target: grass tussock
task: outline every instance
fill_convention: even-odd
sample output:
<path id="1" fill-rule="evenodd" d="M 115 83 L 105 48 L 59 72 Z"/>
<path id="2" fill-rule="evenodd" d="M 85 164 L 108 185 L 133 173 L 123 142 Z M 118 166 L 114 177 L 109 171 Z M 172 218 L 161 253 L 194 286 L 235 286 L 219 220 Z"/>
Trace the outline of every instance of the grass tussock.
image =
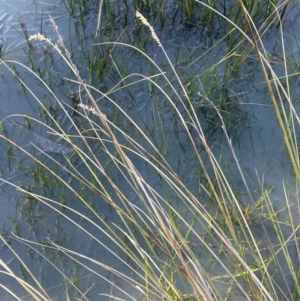
<path id="1" fill-rule="evenodd" d="M 299 125 L 299 117 L 291 97 L 286 56 L 283 57 L 284 77 L 278 78 L 262 41 L 265 31 L 277 21 L 283 37 L 282 20 L 283 4 L 277 9 L 273 6 L 270 18 L 258 29 L 252 17 L 255 7 L 248 7 L 240 0 L 230 12 L 240 9 L 235 21 L 228 15 L 220 14 L 215 6 L 196 1 L 220 17 L 232 27 L 227 37 L 230 45 L 228 54 L 206 70 L 207 74 L 213 74 L 219 64 L 225 62 L 237 68 L 251 56 L 259 62 L 296 178 L 296 196 L 290 196 L 283 178 L 283 186 L 286 204 L 284 209 L 277 209 L 272 199 L 272 189 L 265 188 L 261 175 L 257 175 L 260 193 L 256 195 L 238 158 L 229 130 L 226 107 L 209 98 L 208 90 L 199 79 L 197 85 L 201 87 L 201 110 L 209 111 L 221 130 L 233 164 L 239 173 L 238 179 L 231 179 L 222 160 L 227 156 L 216 152 L 199 117 L 191 91 L 194 83 L 186 83 L 177 70 L 153 27 L 140 12 L 136 12 L 137 26 L 146 26 L 171 71 L 166 72 L 155 59 L 150 57 L 140 48 L 121 42 L 109 42 L 95 43 L 94 47 L 108 46 L 110 50 L 108 57 L 121 79 L 111 90 L 105 92 L 82 77 L 53 20 L 50 21 L 58 38 L 57 44 L 39 33 L 28 38 L 29 44 L 43 43 L 55 50 L 73 74 L 73 79 L 64 79 L 78 88 L 72 93 L 73 105 L 62 101 L 41 78 L 24 65 L 12 60 L 0 60 L 2 64 L 15 76 L 26 93 L 39 104 L 41 115 L 37 116 L 9 116 L 1 120 L 2 131 L 0 137 L 9 147 L 20 150 L 35 168 L 30 183 L 15 183 L 2 176 L 1 182 L 13 187 L 23 195 L 19 207 L 29 224 L 43 239 L 27 239 L 15 220 L 15 234 L 1 234 L 2 243 L 18 261 L 22 271 L 18 273 L 1 260 L 1 274 L 13 279 L 23 293 L 1 283 L 1 288 L 16 301 L 26 294 L 34 300 L 89 300 L 95 291 L 100 300 L 213 300 L 296 300 L 300 297 L 299 274 L 300 249 L 298 241 L 299 225 L 298 221 L 299 205 L 297 195 L 300 172 L 296 132 Z M 74 153 L 61 153 L 59 158 L 33 143 L 29 150 L 20 146 L 5 134 L 4 123 L 12 117 L 24 117 L 24 128 L 31 130 L 44 127 L 51 139 L 74 148 Z M 151 95 L 159 95 L 150 106 L 153 111 L 153 124 L 148 124 L 138 109 L 133 113 L 118 100 L 118 93 L 125 90 L 134 91 L 132 87 L 147 84 Z M 115 61 L 112 52 L 119 47 L 129 49 L 146 59 L 151 68 L 151 75 L 135 73 L 124 76 Z M 39 258 L 45 274 L 48 269 L 57 275 L 59 297 L 47 284 L 42 284 L 37 271 L 32 271 L 30 262 L 14 249 L 19 244 L 32 259 Z M 56 110 L 44 104 L 18 74 L 17 68 L 23 68 L 36 77 L 57 104 Z M 247 50 L 241 54 L 231 42 L 238 32 Z M 247 201 L 239 199 L 235 184 L 241 182 Z M 189 2 L 185 9 L 189 20 L 193 19 L 193 4 Z M 176 159 L 173 154 L 183 148 L 189 157 Z M 115 115 L 103 114 L 104 108 L 108 105 Z M 58 119 L 54 112 L 61 112 L 65 119 Z M 237 21 L 242 16 L 245 22 L 242 28 Z M 73 1 L 68 1 L 72 12 L 75 8 Z M 170 127 L 165 123 L 172 121 L 177 127 Z M 96 32 L 101 23 L 99 13 Z M 282 38 L 282 50 L 285 55 L 284 42 Z M 183 138 L 188 147 L 181 146 Z M 166 106 L 169 116 L 164 117 Z M 285 211 L 285 220 L 280 219 Z"/>

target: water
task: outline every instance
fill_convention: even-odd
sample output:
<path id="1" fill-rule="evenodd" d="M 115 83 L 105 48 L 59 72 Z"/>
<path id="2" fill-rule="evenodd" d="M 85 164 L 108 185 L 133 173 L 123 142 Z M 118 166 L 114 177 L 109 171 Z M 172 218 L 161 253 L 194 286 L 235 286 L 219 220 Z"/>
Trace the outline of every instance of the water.
<path id="1" fill-rule="evenodd" d="M 260 195 L 260 187 L 268 188 L 277 187 L 272 197 L 278 209 L 285 207 L 282 179 L 293 186 L 294 176 L 290 171 L 290 166 L 276 118 L 265 88 L 255 85 L 264 81 L 259 65 L 250 62 L 241 72 L 246 79 L 228 82 L 229 102 L 233 102 L 231 120 L 243 119 L 236 128 L 230 129 L 236 153 L 244 170 L 250 175 L 249 185 L 253 194 L 253 199 Z M 195 154 L 181 125 L 168 104 L 165 96 L 147 83 L 142 82 L 129 88 L 118 90 L 111 96 L 155 142 L 165 155 L 166 159 L 193 192 L 197 186 L 197 174 L 199 166 L 195 158 Z M 17 6 L 9 2 L 2 2 L 5 7 L 1 16 L 4 24 L 0 35 L 9 52 L 6 57 L 10 55 L 27 64 L 28 60 L 22 50 L 27 44 L 8 24 L 18 27 L 19 21 L 16 13 L 23 10 L 22 16 L 29 34 L 35 34 L 43 24 L 43 33 L 53 40 L 57 39 L 50 26 L 48 15 L 53 16 L 68 46 L 73 49 L 74 58 L 84 77 L 90 76 L 83 63 L 92 52 L 89 45 L 91 38 L 88 32 L 94 32 L 96 24 L 96 10 L 89 12 L 83 25 L 77 17 L 71 18 L 60 2 L 52 3 L 19 1 Z M 76 251 L 112 266 L 116 264 L 115 259 L 93 239 L 69 221 L 61 218 L 59 214 L 42 205 L 33 206 L 30 199 L 3 182 L 1 186 L 1 221 L 8 232 L 15 230 L 7 216 L 10 216 L 21 225 L 22 236 L 36 242 L 54 238 Z M 162 30 L 159 24 L 155 27 L 172 61 L 191 86 L 206 69 L 205 65 L 212 65 L 226 54 L 226 49 L 222 43 L 213 52 L 200 59 L 200 54 L 209 49 L 213 41 L 203 42 L 206 32 L 199 30 L 194 30 L 179 21 L 180 16 L 168 7 L 167 13 L 172 14 L 178 22 L 167 30 Z M 55 174 L 40 173 L 31 159 L 25 158 L 16 148 L 8 161 L 2 157 L 3 178 L 14 183 L 23 183 L 62 205 L 55 204 L 60 209 L 66 204 L 83 213 L 87 212 L 86 207 L 71 193 L 55 186 Z M 73 105 L 68 96 L 70 91 L 79 87 L 63 78 L 69 76 L 67 68 L 55 53 L 51 64 L 51 53 L 44 44 L 36 43 L 31 53 L 45 80 L 57 96 L 71 106 Z M 3 109 L 0 118 L 15 114 L 27 114 L 50 125 L 52 121 L 44 115 L 36 101 L 28 94 L 24 97 L 24 90 L 2 65 L 1 73 Z M 120 82 L 119 71 L 126 70 L 128 74 L 151 74 L 152 70 L 147 61 L 131 49 L 115 47 L 112 53 L 118 62 L 118 71 L 112 71 L 99 82 L 94 78 L 94 84 L 105 93 Z M 24 130 L 26 122 L 19 116 L 14 115 L 5 121 L 7 136 L 27 148 L 33 130 L 35 140 L 45 152 L 73 154 L 74 149 L 46 138 L 34 123 L 31 130 Z M 239 179 L 240 175 L 234 163 L 220 124 L 216 128 L 211 126 L 213 113 L 206 107 L 199 107 L 198 115 L 208 135 L 210 144 L 216 156 L 225 157 L 223 169 L 235 179 Z M 64 267 L 64 272 L 71 280 L 75 272 L 80 281 L 81 291 L 86 291 L 92 286 L 90 300 L 98 300 L 100 293 L 109 293 L 111 288 L 106 281 L 75 265 L 71 258 L 62 258 L 56 253 L 52 263 Z M 65 287 L 54 268 L 39 257 L 29 260 L 28 256 L 23 257 L 53 298 L 61 299 L 65 294 Z M 55 116 L 67 132 L 75 130 L 64 112 L 50 94 L 28 71 L 22 71 L 22 75 L 37 96 Z M 76 190 L 93 203 L 94 208 L 110 221 L 119 222 L 117 214 L 98 194 L 83 190 L 79 182 L 67 172 L 52 164 L 51 168 Z M 114 180 L 130 198 L 131 204 L 140 205 L 140 198 L 131 189 L 118 170 L 113 168 L 101 145 L 96 145 L 91 139 L 91 146 L 98 151 L 97 157 Z M 100 108 L 113 123 L 121 128 L 137 141 L 143 140 L 135 128 L 109 101 L 102 99 L 99 103 Z M 163 190 L 156 172 L 144 161 L 132 155 L 133 163 L 147 182 L 163 195 Z M 75 215 L 69 214 L 105 245 L 110 245 L 111 241 L 94 227 Z M 158 63 L 165 66 L 165 57 L 155 43 L 145 43 L 146 52 Z M 222 93 L 222 76 L 226 67 L 221 64 L 215 72 L 219 82 L 208 97 L 218 102 Z M 20 264 L 7 248 L 3 247 L 0 256 L 16 272 Z M 236 181 L 236 191 L 245 205 L 252 204 L 242 182 Z M 118 277 L 97 267 L 104 277 L 126 290 L 127 284 Z M 135 29 L 135 20 L 131 17 L 127 19 L 130 29 L 128 36 L 133 42 L 141 33 Z M 88 179 L 89 173 L 80 159 L 74 156 L 77 173 Z M 202 88 L 196 84 L 191 94 L 196 106 L 201 102 Z M 95 170 L 107 190 L 117 199 L 116 195 L 101 173 Z M 278 35 L 269 42 L 270 50 L 277 52 Z M 10 145 L 1 140 L 1 155 L 7 155 Z M 28 249 L 14 241 L 13 247 L 23 255 Z M 85 121 L 75 114 L 72 118 L 85 130 Z M 115 33 L 117 37 L 122 36 L 123 27 L 118 23 L 120 27 Z M 296 55 L 296 46 L 292 44 L 288 51 Z M 110 24 L 108 16 L 103 16 L 103 24 Z M 138 291 L 130 291 L 133 298 L 139 296 Z M 33 181 L 29 175 L 40 177 L 40 181 Z M 50 165 L 49 160 L 41 156 L 40 160 Z M 213 82 L 210 78 L 203 82 L 208 86 Z M 105 56 L 105 52 L 99 47 L 99 56 Z M 57 161 L 65 163 L 63 156 L 58 156 Z M 151 149 L 144 141 L 146 150 L 151 154 Z M 1 278 L 1 283 L 14 284 Z M 131 15 L 121 6 L 120 11 Z M 190 62 L 196 62 L 189 68 L 185 69 Z M 118 6 L 113 7 L 118 16 Z M 166 69 L 170 77 L 173 71 Z M 23 291 L 25 300 L 30 299 Z M 201 141 L 197 142 L 201 152 Z M 42 251 L 42 245 L 35 248 Z M 119 268 L 125 273 L 127 268 Z M 207 260 L 207 269 L 211 268 Z M 75 296 L 83 300 L 84 296 Z M 184 110 L 178 103 L 179 110 Z M 7 295 L 6 300 L 13 300 Z M 89 53 L 83 52 L 86 47 Z M 19 169 L 20 164 L 25 170 Z M 176 204 L 182 209 L 182 204 Z M 164 143 L 166 136 L 168 143 Z"/>
<path id="2" fill-rule="evenodd" d="M 34 137 L 37 143 L 41 146 L 43 151 L 47 152 L 60 153 L 64 152 L 68 154 L 72 154 L 74 151 L 74 149 L 72 147 L 68 147 L 60 144 L 61 143 L 56 143 L 54 142 L 49 139 L 43 137 L 34 132 Z"/>

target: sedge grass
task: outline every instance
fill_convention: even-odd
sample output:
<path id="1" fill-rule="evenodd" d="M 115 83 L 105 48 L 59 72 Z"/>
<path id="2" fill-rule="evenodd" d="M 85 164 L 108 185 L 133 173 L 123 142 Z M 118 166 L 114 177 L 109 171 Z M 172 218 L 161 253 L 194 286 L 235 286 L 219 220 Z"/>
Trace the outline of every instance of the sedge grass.
<path id="1" fill-rule="evenodd" d="M 42 168 L 38 181 L 43 184 L 46 178 L 57 181 L 81 203 L 86 212 L 75 209 L 70 201 L 62 204 L 57 194 L 52 198 L 2 179 L 1 180 L 21 191 L 24 197 L 36 199 L 45 212 L 55 213 L 96 243 L 99 248 L 114 258 L 123 268 L 115 267 L 93 258 L 52 234 L 45 243 L 29 241 L 22 237 L 22 232 L 12 238 L 35 252 L 39 252 L 35 246 L 58 252 L 95 276 L 108 282 L 112 289 L 111 293 L 106 293 L 111 299 L 134 300 L 132 292 L 140 292 L 146 300 L 230 300 L 238 289 L 244 300 L 296 300 L 299 296 L 299 267 L 293 265 L 300 259 L 297 241 L 298 228 L 292 211 L 300 209 L 296 201 L 294 205 L 286 192 L 286 204 L 289 220 L 283 223 L 271 200 L 268 190 L 260 183 L 262 196 L 255 202 L 227 131 L 227 126 L 220 111 L 209 98 L 205 97 L 219 119 L 232 154 L 249 198 L 253 202 L 245 208 L 236 196 L 224 170 L 211 149 L 190 99 L 190 93 L 178 74 L 153 28 L 141 14 L 136 14 L 144 26 L 149 27 L 151 35 L 163 53 L 173 72 L 175 80 L 171 80 L 152 58 L 147 58 L 155 70 L 152 77 L 141 74 L 135 74 L 122 78 L 122 90 L 142 82 L 148 82 L 165 97 L 190 141 L 204 182 L 199 182 L 199 195 L 191 190 L 175 171 L 171 163 L 165 158 L 163 148 L 110 96 L 119 89 L 118 84 L 113 90 L 106 94 L 85 83 L 72 60 L 54 23 L 54 27 L 59 39 L 59 45 L 55 44 L 41 35 L 30 37 L 30 43 L 37 39 L 46 43 L 59 53 L 76 77 L 80 100 L 83 92 L 88 96 L 89 103 L 77 103 L 76 113 L 86 122 L 84 130 L 74 122 L 72 113 L 74 109 L 59 100 L 42 80 L 43 85 L 55 99 L 74 128 L 74 133 L 70 136 L 15 71 L 19 63 L 7 60 L 2 62 L 18 79 L 29 93 L 33 96 L 56 127 L 51 127 L 44 122 L 30 116 L 25 116 L 32 123 L 40 124 L 54 134 L 61 137 L 74 148 L 75 154 L 69 157 L 64 153 L 66 165 L 39 149 L 50 162 L 71 176 L 74 182 L 106 202 L 116 214 L 113 219 L 98 212 L 89 198 L 80 193 L 51 167 L 37 156 L 10 141 L 11 145 L 17 147 Z M 286 67 L 286 90 L 273 72 L 259 34 L 243 6 L 243 11 L 249 27 L 253 29 L 253 35 L 249 37 L 236 24 L 232 23 L 256 50 L 263 68 L 267 66 L 272 75 L 272 82 L 278 97 L 283 95 L 290 104 L 291 113 L 286 110 L 283 99 L 279 98 L 281 107 L 279 112 L 270 79 L 265 77 L 297 178 L 299 171 L 295 133 L 299 119 L 290 97 L 287 68 Z M 35 284 L 29 285 L 23 281 L 1 261 L 2 273 L 9 273 L 35 300 L 52 300 L 50 296 L 13 248 L 6 244 L 29 273 Z M 95 97 L 96 92 L 100 99 L 108 100 L 135 129 L 134 136 L 110 121 L 102 112 Z M 71 281 L 64 270 L 50 260 L 44 254 L 39 253 L 65 280 L 68 293 L 65 298 L 78 297 L 88 301 L 87 291 L 76 286 L 77 281 Z M 144 161 L 156 173 L 164 192 L 150 184 L 133 163 Z M 128 285 L 126 291 L 103 275 L 99 270 L 106 270 Z M 82 162 L 90 176 L 84 178 L 74 163 L 74 158 Z M 206 161 L 198 149 L 195 137 L 191 133 L 190 128 L 194 129 L 205 151 Z M 209 265 L 197 255 L 200 247 L 213 264 L 211 271 L 207 270 Z M 276 243 L 271 239 L 266 228 L 266 223 L 276 232 Z M 120 42 L 102 43 L 114 47 L 123 46 L 138 49 Z M 106 159 L 101 161 L 95 151 L 94 145 L 101 149 Z M 177 107 L 170 95 L 174 95 L 184 109 L 184 115 Z M 262 235 L 258 236 L 252 226 L 252 219 L 258 224 Z M 290 246 L 296 247 L 296 260 L 290 256 Z M 126 83 L 131 76 L 140 76 L 134 83 Z M 105 244 L 98 236 L 100 232 L 110 244 Z M 210 199 L 212 209 L 208 209 L 205 199 Z M 139 197 L 139 203 L 133 202 L 131 196 Z M 82 142 L 78 145 L 74 142 L 76 137 Z M 166 136 L 163 130 L 158 130 L 162 137 Z M 118 172 L 118 182 L 113 176 Z M 126 183 L 126 189 L 118 183 Z M 1 139 L 10 140 L 1 134 Z M 18 299 L 11 290 L 11 295 Z M 178 92 L 178 85 L 182 94 Z"/>

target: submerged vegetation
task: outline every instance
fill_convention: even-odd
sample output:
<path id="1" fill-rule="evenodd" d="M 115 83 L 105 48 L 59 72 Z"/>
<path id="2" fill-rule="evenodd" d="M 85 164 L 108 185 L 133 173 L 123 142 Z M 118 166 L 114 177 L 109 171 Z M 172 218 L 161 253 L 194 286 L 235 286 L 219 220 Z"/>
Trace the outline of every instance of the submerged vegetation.
<path id="1" fill-rule="evenodd" d="M 294 97 L 298 59 L 286 53 L 286 43 L 291 43 L 293 36 L 285 37 L 284 26 L 287 17 L 289 1 L 132 1 L 100 2 L 99 6 L 88 1 L 64 1 L 70 13 L 84 28 L 75 43 L 71 36 L 66 43 L 52 17 L 50 21 L 57 36 L 57 42 L 40 34 L 28 35 L 24 21 L 21 26 L 30 48 L 26 52 L 30 67 L 1 55 L 1 63 L 17 81 L 33 108 L 32 114 L 2 115 L 0 141 L 8 163 L 1 171 L 1 194 L 13 190 L 19 192 L 15 204 L 20 215 L 8 217 L 15 230 L 11 234 L 3 227 L 1 236 L 2 246 L 13 258 L 11 264 L 1 258 L 1 291 L 12 300 L 214 300 L 298 300 L 300 296 L 299 204 L 298 189 L 300 174 L 298 143 L 299 123 L 298 104 Z M 249 82 L 264 89 L 265 103 L 254 104 L 274 108 L 274 120 L 281 131 L 283 160 L 287 161 L 293 176 L 282 174 L 281 187 L 267 186 L 266 175 L 247 167 L 239 153 L 241 147 L 249 148 L 254 158 L 259 151 L 254 145 L 254 138 L 242 139 L 251 126 L 252 106 L 246 99 Z M 266 41 L 270 36 L 279 37 L 280 47 L 276 55 L 267 50 Z M 85 36 L 85 21 L 98 10 L 91 36 Z M 44 49 L 45 61 L 35 61 L 35 51 L 39 46 Z M 277 202 L 278 195 L 273 193 L 283 188 L 283 201 Z M 28 78 L 33 77 L 36 85 L 37 93 Z M 30 142 L 25 145 L 17 139 L 21 137 Z M 17 171 L 16 179 L 9 176 Z"/>

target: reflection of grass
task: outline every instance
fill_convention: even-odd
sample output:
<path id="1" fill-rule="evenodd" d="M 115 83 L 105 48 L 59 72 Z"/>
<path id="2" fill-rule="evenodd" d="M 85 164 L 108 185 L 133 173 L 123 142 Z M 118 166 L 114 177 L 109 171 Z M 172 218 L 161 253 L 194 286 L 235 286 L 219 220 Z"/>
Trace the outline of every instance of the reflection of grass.
<path id="1" fill-rule="evenodd" d="M 30 43 L 36 39 L 46 43 L 58 51 L 76 77 L 80 92 L 75 108 L 64 103 L 45 85 L 72 126 L 73 133 L 66 132 L 60 122 L 34 94 L 18 76 L 16 70 L 17 62 L 3 62 L 29 92 L 39 103 L 51 126 L 26 115 L 27 124 L 39 123 L 74 147 L 76 154 L 70 158 L 64 153 L 64 163 L 44 152 L 47 162 L 27 150 L 21 150 L 38 165 L 31 175 L 34 186 L 11 183 L 3 178 L 3 182 L 9 183 L 21 192 L 28 202 L 21 207 L 31 225 L 45 237 L 40 241 L 28 241 L 22 237 L 22 231 L 17 222 L 13 221 L 17 237 L 0 237 L 21 263 L 21 275 L 11 269 L 1 260 L 3 271 L 15 279 L 20 286 L 35 300 L 52 300 L 51 295 L 30 269 L 30 264 L 14 250 L 14 241 L 23 244 L 31 258 L 37 255 L 46 267 L 53 269 L 65 287 L 65 292 L 59 298 L 69 300 L 88 300 L 90 292 L 97 291 L 97 282 L 107 282 L 111 289 L 101 293 L 101 298 L 128 300 L 141 293 L 145 300 L 223 300 L 234 299 L 238 291 L 238 298 L 249 300 L 298 300 L 300 293 L 298 264 L 300 257 L 297 241 L 298 226 L 293 211 L 299 209 L 297 201 L 295 205 L 286 194 L 286 208 L 288 221 L 282 221 L 271 200 L 270 191 L 266 191 L 261 182 L 261 195 L 256 202 L 235 153 L 228 131 L 231 119 L 226 119 L 226 106 L 217 106 L 204 92 L 202 98 L 206 100 L 202 108 L 212 112 L 211 117 L 221 126 L 243 183 L 249 203 L 240 200 L 234 190 L 235 184 L 221 167 L 223 154 L 216 158 L 206 137 L 192 101 L 192 85 L 184 84 L 154 30 L 142 15 L 136 14 L 142 24 L 150 29 L 151 35 L 164 55 L 174 75 L 166 74 L 155 61 L 134 47 L 120 42 L 106 43 L 110 49 L 127 47 L 146 57 L 152 67 L 150 76 L 139 74 L 121 76 L 120 84 L 106 94 L 84 82 L 70 56 L 58 31 L 59 45 L 55 45 L 41 35 L 30 38 Z M 247 11 L 241 8 L 248 26 L 254 34 L 249 39 L 242 29 L 233 24 L 256 50 L 265 74 L 267 65 L 273 84 L 266 75 L 266 80 L 298 181 L 299 175 L 298 149 L 295 141 L 296 125 L 299 120 L 287 91 L 276 76 L 263 51 L 263 45 L 258 44 L 254 25 L 248 19 Z M 153 128 L 142 115 L 131 116 L 113 96 L 122 89 L 129 89 L 145 82 L 160 96 L 153 114 Z M 101 111 L 104 100 L 114 107 L 119 117 L 113 122 Z M 171 156 L 182 141 L 190 144 L 181 148 L 191 157 L 175 160 Z M 293 115 L 289 113 L 283 103 L 282 94 L 289 101 Z M 165 118 L 161 102 L 173 112 Z M 88 273 L 93 275 L 92 282 L 82 280 Z M 168 131 L 168 125 L 171 121 L 179 125 Z M 57 170 L 66 171 L 68 177 L 59 176 Z M 98 71 L 102 77 L 105 66 L 100 64 Z M 2 285 L 17 300 L 14 291 Z M 187 6 L 188 20 L 194 17 Z M 203 92 L 211 90 L 211 86 L 203 87 Z M 178 133 L 184 133 L 185 140 L 180 139 Z M 213 75 L 216 71 L 215 66 L 209 69 Z M 239 57 L 238 62 L 244 61 L 247 57 Z M 87 96 L 88 103 L 84 102 L 82 95 Z M 291 255 L 291 245 L 297 250 Z M 2 140 L 9 141 L 5 135 L 1 135 Z M 109 50 L 105 59 L 112 57 Z M 87 242 L 94 246 L 88 250 Z M 19 147 L 10 140 L 11 146 Z M 290 78 L 286 72 L 287 85 Z M 278 109 L 277 101 L 282 104 Z M 133 76 L 134 82 L 128 81 Z M 177 143 L 172 143 L 173 136 Z"/>

